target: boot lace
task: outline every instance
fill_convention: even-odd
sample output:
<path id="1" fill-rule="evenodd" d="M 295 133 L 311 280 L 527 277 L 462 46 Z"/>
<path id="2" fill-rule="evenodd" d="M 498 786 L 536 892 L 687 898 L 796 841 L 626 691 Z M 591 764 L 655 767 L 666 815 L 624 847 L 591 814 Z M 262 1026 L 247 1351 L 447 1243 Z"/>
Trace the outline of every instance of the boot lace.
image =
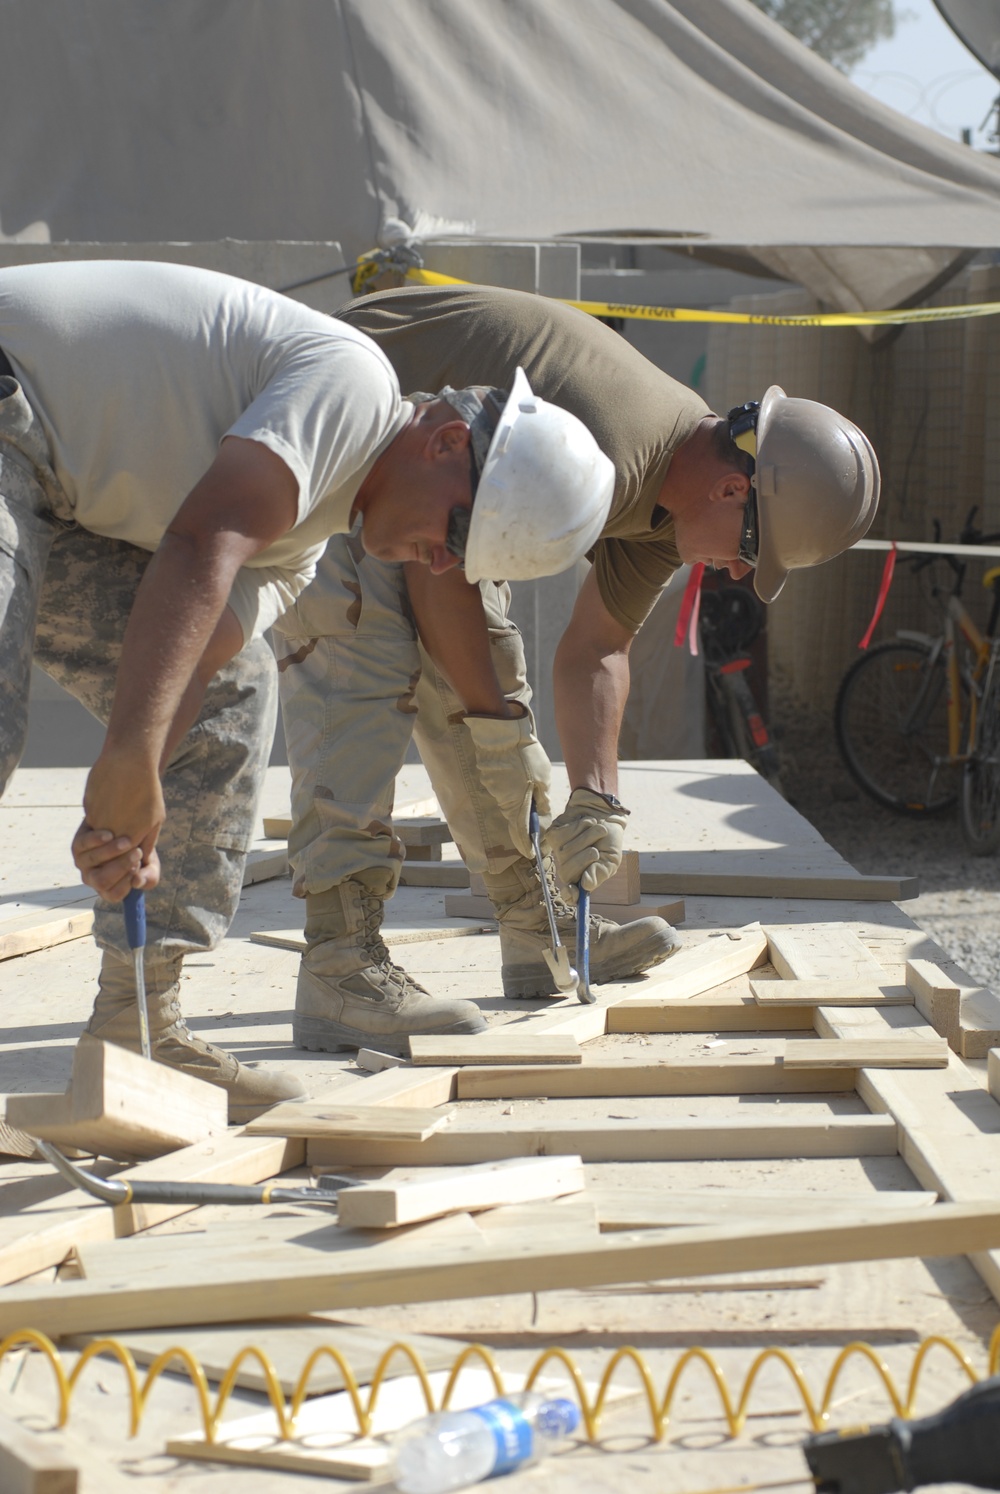
<path id="1" fill-rule="evenodd" d="M 364 922 L 362 936 L 363 945 L 373 964 L 395 984 L 402 988 L 404 994 L 423 993 L 423 988 L 401 967 L 394 962 L 381 934 L 384 906 L 383 898 L 370 894 L 362 894 L 361 903 Z"/>

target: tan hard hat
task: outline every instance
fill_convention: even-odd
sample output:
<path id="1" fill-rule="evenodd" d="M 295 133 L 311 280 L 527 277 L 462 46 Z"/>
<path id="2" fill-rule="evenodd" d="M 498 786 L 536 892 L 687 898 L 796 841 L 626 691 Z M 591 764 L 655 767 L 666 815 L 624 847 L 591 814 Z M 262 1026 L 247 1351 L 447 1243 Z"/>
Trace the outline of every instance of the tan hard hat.
<path id="1" fill-rule="evenodd" d="M 836 557 L 865 535 L 874 518 L 881 489 L 877 457 L 868 438 L 853 422 L 827 406 L 805 399 L 788 397 L 779 386 L 770 386 L 761 400 L 756 433 L 756 486 L 759 534 L 754 586 L 762 601 L 771 602 L 777 597 L 790 570 L 812 566 Z"/>

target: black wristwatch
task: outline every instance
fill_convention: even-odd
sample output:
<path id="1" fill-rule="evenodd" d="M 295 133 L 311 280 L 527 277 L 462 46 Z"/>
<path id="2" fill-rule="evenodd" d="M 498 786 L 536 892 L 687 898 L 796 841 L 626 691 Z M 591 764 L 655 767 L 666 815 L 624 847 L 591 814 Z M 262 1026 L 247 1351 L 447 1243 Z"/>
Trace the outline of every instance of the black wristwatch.
<path id="1" fill-rule="evenodd" d="M 599 791 L 588 786 L 588 791 L 603 799 L 608 804 L 609 808 L 626 815 L 630 815 L 630 811 L 621 802 L 616 795 Z"/>

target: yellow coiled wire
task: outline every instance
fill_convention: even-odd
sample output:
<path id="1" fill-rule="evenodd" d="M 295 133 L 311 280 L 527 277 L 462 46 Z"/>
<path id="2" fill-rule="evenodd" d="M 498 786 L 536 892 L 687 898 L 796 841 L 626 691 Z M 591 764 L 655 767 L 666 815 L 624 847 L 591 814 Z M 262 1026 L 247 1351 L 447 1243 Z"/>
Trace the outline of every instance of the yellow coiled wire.
<path id="1" fill-rule="evenodd" d="M 58 1349 L 44 1333 L 28 1328 L 9 1333 L 0 1343 L 0 1363 L 15 1348 L 34 1348 L 43 1354 L 53 1370 L 59 1401 L 58 1427 L 67 1424 L 72 1394 L 89 1362 L 99 1355 L 112 1354 L 124 1370 L 130 1401 L 130 1436 L 136 1436 L 152 1388 L 163 1371 L 182 1364 L 197 1392 L 206 1441 L 216 1442 L 222 1416 L 244 1361 L 254 1359 L 262 1371 L 282 1439 L 291 1441 L 315 1366 L 326 1357 L 337 1365 L 352 1403 L 360 1436 L 369 1436 L 382 1382 L 395 1355 L 405 1356 L 419 1381 L 428 1412 L 447 1408 L 463 1368 L 473 1359 L 479 1360 L 491 1376 L 497 1396 L 505 1394 L 502 1376 L 490 1348 L 473 1343 L 460 1352 L 451 1368 L 440 1402 L 436 1405 L 426 1369 L 416 1349 L 402 1341 L 389 1346 L 378 1363 L 365 1400 L 348 1360 L 332 1345 L 318 1346 L 306 1360 L 289 1403 L 285 1400 L 275 1368 L 265 1352 L 251 1343 L 237 1353 L 222 1378 L 213 1408 L 206 1373 L 192 1352 L 179 1345 L 165 1350 L 149 1366 L 142 1384 L 132 1352 L 114 1337 L 96 1339 L 88 1345 L 68 1375 Z M 721 1368 L 710 1351 L 693 1345 L 681 1354 L 659 1399 L 649 1365 L 638 1350 L 624 1345 L 606 1363 L 593 1404 L 589 1400 L 581 1371 L 569 1353 L 558 1346 L 546 1349 L 535 1359 L 525 1384 L 529 1391 L 552 1362 L 560 1363 L 574 1387 L 588 1440 L 596 1441 L 611 1384 L 621 1365 L 631 1365 L 640 1377 L 655 1442 L 665 1438 L 674 1401 L 687 1367 L 700 1364 L 707 1371 L 717 1392 L 730 1437 L 738 1437 L 746 1425 L 753 1389 L 764 1366 L 773 1360 L 785 1366 L 813 1432 L 827 1426 L 837 1384 L 847 1363 L 859 1355 L 871 1365 L 896 1417 L 913 1416 L 922 1372 L 931 1350 L 940 1348 L 950 1355 L 973 1385 L 980 1379 L 968 1355 L 946 1336 L 935 1335 L 922 1340 L 915 1353 L 905 1392 L 901 1394 L 886 1363 L 872 1346 L 860 1341 L 849 1343 L 836 1356 L 818 1401 L 811 1393 L 802 1370 L 786 1350 L 770 1346 L 757 1354 L 735 1399 Z M 1000 1326 L 993 1333 L 988 1350 L 986 1376 L 995 1375 L 1000 1367 Z"/>

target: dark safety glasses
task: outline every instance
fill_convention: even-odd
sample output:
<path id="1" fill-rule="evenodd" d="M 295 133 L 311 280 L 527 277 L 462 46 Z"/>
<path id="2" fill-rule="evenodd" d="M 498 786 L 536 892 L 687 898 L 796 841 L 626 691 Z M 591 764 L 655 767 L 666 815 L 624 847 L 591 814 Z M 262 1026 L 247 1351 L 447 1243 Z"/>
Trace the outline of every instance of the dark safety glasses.
<path id="1" fill-rule="evenodd" d="M 750 487 L 743 513 L 738 559 L 751 567 L 756 567 L 758 555 L 758 513 L 755 480 L 755 470 L 757 451 L 757 424 L 759 413 L 759 402 L 751 401 L 730 410 L 727 415 L 730 440 L 751 459 Z"/>

